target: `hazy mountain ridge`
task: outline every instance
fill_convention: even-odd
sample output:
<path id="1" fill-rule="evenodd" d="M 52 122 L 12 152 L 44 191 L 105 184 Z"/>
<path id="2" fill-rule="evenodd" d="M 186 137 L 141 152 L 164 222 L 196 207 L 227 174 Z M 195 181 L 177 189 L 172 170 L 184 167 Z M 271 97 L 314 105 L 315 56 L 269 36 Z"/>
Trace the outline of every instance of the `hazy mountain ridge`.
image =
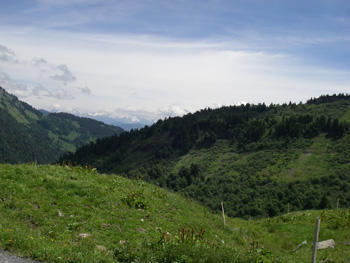
<path id="1" fill-rule="evenodd" d="M 0 139 L 1 143 L 0 148 L 0 154 L 1 162 L 7 162 L 14 163 L 34 161 L 47 163 L 54 162 L 64 153 L 68 151 L 73 151 L 78 147 L 100 138 L 117 134 L 124 132 L 121 128 L 105 124 L 101 122 L 86 118 L 78 117 L 70 114 L 60 113 L 47 113 L 45 114 L 26 103 L 21 101 L 15 96 L 8 93 L 4 89 L 0 87 Z"/>
<path id="2" fill-rule="evenodd" d="M 115 117 L 111 116 L 107 113 L 85 113 L 73 111 L 71 114 L 76 115 L 74 116 L 82 117 L 104 122 L 106 124 L 116 126 L 121 128 L 126 131 L 130 131 L 132 129 L 140 129 L 147 125 L 152 125 L 154 122 L 154 120 L 148 119 L 137 118 L 136 121 L 131 118 Z M 52 112 L 42 109 L 38 110 L 45 115 L 47 115 L 51 113 L 59 113 L 56 111 L 50 111 Z"/>
<path id="3" fill-rule="evenodd" d="M 154 123 L 151 121 L 142 119 L 138 121 L 140 122 L 131 122 L 131 120 L 126 118 L 121 118 L 111 117 L 107 115 L 99 115 L 85 114 L 81 114 L 81 116 L 87 117 L 93 119 L 104 122 L 104 123 L 120 127 L 126 131 L 130 131 L 132 129 L 140 129 L 144 127 L 146 125 L 151 125 Z"/>
<path id="4" fill-rule="evenodd" d="M 346 190 L 350 185 L 350 136 L 349 132 L 350 110 L 349 95 L 340 94 L 332 98 L 333 102 L 298 104 L 292 103 L 280 105 L 250 104 L 226 107 L 214 110 L 208 108 L 192 114 L 161 120 L 149 127 L 100 140 L 95 143 L 81 147 L 73 154 L 63 156 L 62 160 L 94 165 L 99 171 L 111 173 L 121 173 L 130 178 L 143 178 L 164 187 L 179 191 L 186 195 L 197 199 L 214 210 L 218 210 L 221 200 L 227 203 L 226 211 L 229 215 L 242 217 L 251 216 L 276 215 L 287 211 L 288 207 L 291 211 L 295 210 L 328 207 L 334 207 L 339 199 L 340 206 L 347 207 L 350 203 L 350 195 Z"/>

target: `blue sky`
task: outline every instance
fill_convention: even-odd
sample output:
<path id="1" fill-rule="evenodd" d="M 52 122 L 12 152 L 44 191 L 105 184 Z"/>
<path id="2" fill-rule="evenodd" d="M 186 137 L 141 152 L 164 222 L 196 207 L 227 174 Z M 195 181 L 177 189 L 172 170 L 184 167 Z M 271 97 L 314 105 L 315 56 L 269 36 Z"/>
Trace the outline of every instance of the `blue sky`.
<path id="1" fill-rule="evenodd" d="M 262 0 L 210 0 L 206 1 L 176 0 L 121 1 L 103 0 L 14 0 L 0 2 L 0 86 L 37 108 L 96 114 L 105 114 L 117 117 L 126 117 L 135 120 L 164 118 L 169 115 L 180 115 L 207 107 L 215 107 L 243 102 L 257 103 L 262 102 L 269 103 L 300 102 L 323 94 L 350 93 L 350 2 L 346 0 L 306 0 L 302 1 Z"/>

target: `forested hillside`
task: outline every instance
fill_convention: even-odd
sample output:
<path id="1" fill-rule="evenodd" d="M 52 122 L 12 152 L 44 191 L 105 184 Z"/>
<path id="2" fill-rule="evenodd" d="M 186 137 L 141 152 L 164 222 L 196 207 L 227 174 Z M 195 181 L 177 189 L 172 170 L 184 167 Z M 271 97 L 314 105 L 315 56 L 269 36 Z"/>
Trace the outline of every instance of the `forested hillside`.
<path id="1" fill-rule="evenodd" d="M 152 126 L 103 139 L 80 148 L 75 152 L 62 157 L 61 162 L 74 162 L 92 165 L 102 172 L 109 173 L 120 173 L 127 177 L 144 179 L 196 199 L 214 210 L 219 210 L 221 200 L 226 204 L 225 210 L 229 215 L 243 217 L 258 216 L 273 216 L 284 212 L 305 209 L 335 207 L 339 202 L 339 207 L 348 207 L 350 203 L 350 135 L 349 131 L 350 111 L 350 95 L 339 94 L 310 100 L 305 104 L 290 103 L 281 105 L 249 104 L 238 106 L 223 107 L 219 109 L 206 109 L 181 117 L 177 117 L 160 120 Z"/>
<path id="2" fill-rule="evenodd" d="M 4 89 L 0 87 L 0 162 L 6 162 L 15 163 L 35 161 L 46 163 L 57 161 L 60 156 L 68 151 L 73 151 L 78 147 L 100 138 L 117 134 L 120 134 L 123 129 L 86 118 L 82 118 L 66 113 L 51 113 L 46 116 L 26 103 L 18 100 L 18 98 L 7 93 Z"/>

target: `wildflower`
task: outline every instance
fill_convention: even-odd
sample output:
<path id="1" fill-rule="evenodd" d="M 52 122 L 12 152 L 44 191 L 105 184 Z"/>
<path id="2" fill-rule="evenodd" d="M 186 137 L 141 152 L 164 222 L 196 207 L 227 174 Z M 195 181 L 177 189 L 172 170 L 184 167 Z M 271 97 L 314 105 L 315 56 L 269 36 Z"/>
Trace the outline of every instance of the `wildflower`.
<path id="1" fill-rule="evenodd" d="M 33 239 L 33 237 L 30 237 L 30 239 Z"/>
<path id="2" fill-rule="evenodd" d="M 53 239 L 49 239 L 51 240 L 52 243 L 53 241 Z"/>

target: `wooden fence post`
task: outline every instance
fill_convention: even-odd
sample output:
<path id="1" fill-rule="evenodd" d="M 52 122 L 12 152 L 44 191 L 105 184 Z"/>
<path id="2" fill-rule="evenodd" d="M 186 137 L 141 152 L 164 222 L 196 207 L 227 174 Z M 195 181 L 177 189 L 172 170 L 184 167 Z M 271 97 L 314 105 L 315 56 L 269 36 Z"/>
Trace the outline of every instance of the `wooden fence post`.
<path id="1" fill-rule="evenodd" d="M 314 236 L 313 248 L 312 252 L 312 256 L 311 263 L 316 263 L 316 257 L 317 253 L 318 241 L 320 225 L 320 219 L 316 219 L 316 224 Z"/>
<path id="2" fill-rule="evenodd" d="M 222 209 L 223 217 L 223 221 L 225 227 L 225 218 L 224 209 L 223 202 L 221 202 Z"/>

